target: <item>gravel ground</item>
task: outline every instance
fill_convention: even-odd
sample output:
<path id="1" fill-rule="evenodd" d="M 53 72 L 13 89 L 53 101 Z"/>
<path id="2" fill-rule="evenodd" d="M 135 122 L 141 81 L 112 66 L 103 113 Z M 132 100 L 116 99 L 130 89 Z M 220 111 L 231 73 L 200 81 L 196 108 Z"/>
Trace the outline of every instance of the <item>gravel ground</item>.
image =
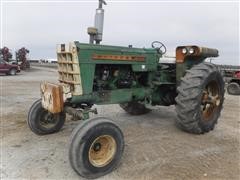
<path id="1" fill-rule="evenodd" d="M 239 129 L 240 121 L 239 117 L 240 101 L 240 96 L 231 96 L 226 94 L 223 112 L 218 124 L 213 132 L 202 135 L 194 135 L 183 132 L 176 127 L 174 121 L 176 117 L 174 106 L 157 108 L 147 115 L 137 116 L 131 116 L 127 114 L 117 105 L 107 105 L 98 107 L 99 115 L 111 118 L 119 124 L 125 136 L 125 151 L 120 166 L 113 172 L 99 179 L 240 179 L 240 133 Z M 27 126 L 26 121 L 28 110 L 33 102 L 39 98 L 39 81 L 46 80 L 52 82 L 57 82 L 57 74 L 55 69 L 35 68 L 27 72 L 22 72 L 16 76 L 0 76 L 1 88 L 1 179 L 81 179 L 71 168 L 68 159 L 68 152 L 69 138 L 72 131 L 77 124 L 82 122 L 75 122 L 68 120 L 63 128 L 59 133 L 45 136 L 38 136 L 32 133 Z"/>

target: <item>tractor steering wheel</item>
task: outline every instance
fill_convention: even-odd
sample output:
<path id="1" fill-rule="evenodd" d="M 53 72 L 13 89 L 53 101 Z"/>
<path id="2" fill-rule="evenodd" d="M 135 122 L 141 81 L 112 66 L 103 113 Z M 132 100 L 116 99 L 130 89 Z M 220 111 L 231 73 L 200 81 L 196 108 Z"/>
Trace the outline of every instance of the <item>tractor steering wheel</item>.
<path id="1" fill-rule="evenodd" d="M 161 42 L 157 41 L 153 41 L 151 45 L 152 47 L 153 48 L 157 50 L 158 50 L 158 52 L 162 55 L 166 53 L 167 49 L 165 45 Z"/>

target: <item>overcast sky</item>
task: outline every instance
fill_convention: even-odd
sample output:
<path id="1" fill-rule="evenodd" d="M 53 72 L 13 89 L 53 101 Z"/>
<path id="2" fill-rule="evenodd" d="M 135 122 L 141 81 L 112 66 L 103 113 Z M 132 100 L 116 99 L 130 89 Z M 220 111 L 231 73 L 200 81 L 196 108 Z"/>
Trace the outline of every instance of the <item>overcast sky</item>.
<path id="1" fill-rule="evenodd" d="M 174 54 L 175 48 L 179 45 L 186 45 L 195 44 L 201 46 L 217 48 L 220 52 L 220 57 L 216 59 L 216 63 L 240 65 L 239 54 L 239 4 L 235 2 L 166 2 L 129 1 L 119 2 L 106 0 L 108 4 L 105 8 L 104 35 L 102 44 L 127 46 L 131 44 L 135 47 L 150 47 L 151 42 L 155 40 L 161 41 L 167 46 L 169 54 Z M 88 37 L 86 28 L 93 25 L 94 16 L 98 1 L 92 2 L 70 2 L 66 3 L 46 2 L 37 3 L 29 2 L 22 3 L 18 2 L 3 2 L 2 26 L 3 45 L 9 47 L 13 51 L 24 46 L 30 50 L 30 57 L 34 59 L 37 58 L 56 58 L 55 50 L 56 44 L 73 41 L 88 42 Z"/>

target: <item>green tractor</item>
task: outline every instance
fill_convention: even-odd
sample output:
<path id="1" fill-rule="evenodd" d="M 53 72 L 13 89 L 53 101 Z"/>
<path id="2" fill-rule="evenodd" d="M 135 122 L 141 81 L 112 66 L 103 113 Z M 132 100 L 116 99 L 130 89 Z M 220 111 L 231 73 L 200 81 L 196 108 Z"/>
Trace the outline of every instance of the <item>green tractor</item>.
<path id="1" fill-rule="evenodd" d="M 73 116 L 73 119 L 84 120 L 84 122 L 79 124 L 72 133 L 69 151 L 69 160 L 72 167 L 79 175 L 88 178 L 96 178 L 104 175 L 112 171 L 119 165 L 124 149 L 124 139 L 122 131 L 111 119 L 103 117 L 89 118 L 90 113 L 97 114 L 97 110 L 92 106 L 95 104 L 99 105 L 106 104 L 117 104 L 128 113 L 132 115 L 139 115 L 148 113 L 151 111 L 150 107 L 175 105 L 177 114 L 176 121 L 178 126 L 183 130 L 190 133 L 198 134 L 202 134 L 213 130 L 222 109 L 224 98 L 224 82 L 218 67 L 213 64 L 204 62 L 207 57 L 217 57 L 219 52 L 215 49 L 206 48 L 195 46 L 180 46 L 176 48 L 176 59 L 174 63 L 165 63 L 161 62 L 162 56 L 166 51 L 166 47 L 161 43 L 157 41 L 153 42 L 151 48 L 140 48 L 100 45 L 102 34 L 102 24 L 97 21 L 94 28 L 89 28 L 90 42 L 89 44 L 80 43 L 76 41 L 68 44 L 61 44 L 57 46 L 57 51 L 59 82 L 58 85 L 46 82 L 42 82 L 40 88 L 41 94 L 41 98 L 33 104 L 29 111 L 28 118 L 28 125 L 33 132 L 39 135 L 51 134 L 59 131 L 65 123 L 66 113 Z M 103 13 L 102 4 L 105 1 L 100 0 L 96 15 L 97 19 L 103 22 Z"/>

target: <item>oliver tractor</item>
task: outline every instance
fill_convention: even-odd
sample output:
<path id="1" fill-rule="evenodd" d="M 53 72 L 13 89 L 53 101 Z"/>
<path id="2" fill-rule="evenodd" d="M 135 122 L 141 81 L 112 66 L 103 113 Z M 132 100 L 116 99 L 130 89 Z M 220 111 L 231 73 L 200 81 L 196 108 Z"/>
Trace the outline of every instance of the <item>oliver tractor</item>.
<path id="1" fill-rule="evenodd" d="M 42 82 L 40 86 L 41 98 L 33 104 L 29 111 L 28 118 L 28 125 L 33 132 L 39 135 L 43 135 L 58 132 L 64 125 L 66 114 L 72 115 L 74 119 L 85 121 L 79 124 L 72 132 L 69 150 L 69 160 L 72 167 L 79 175 L 88 178 L 96 178 L 111 172 L 118 166 L 124 151 L 124 139 L 123 134 L 119 127 L 111 119 L 104 117 L 89 118 L 90 113 L 97 114 L 97 109 L 93 108 L 94 104 L 98 105 L 107 104 L 119 104 L 121 108 L 131 115 L 139 115 L 149 113 L 152 106 L 164 106 L 175 105 L 177 114 L 176 121 L 178 126 L 183 130 L 190 133 L 199 134 L 206 133 L 214 129 L 222 109 L 224 98 L 224 82 L 218 67 L 213 64 L 204 62 L 207 57 L 218 57 L 218 50 L 191 45 L 189 46 L 180 46 L 176 48 L 176 58 L 175 63 L 161 63 L 162 56 L 166 51 L 166 47 L 161 43 L 157 41 L 153 42 L 151 48 L 140 48 L 100 45 L 102 39 L 103 19 L 103 13 L 102 4 L 106 2 L 99 0 L 99 6 L 96 11 L 95 22 L 95 27 L 88 28 L 88 33 L 90 36 L 90 43 L 81 43 L 77 41 L 67 44 L 61 44 L 57 46 L 57 52 L 59 83 L 55 84 L 47 82 Z"/>

